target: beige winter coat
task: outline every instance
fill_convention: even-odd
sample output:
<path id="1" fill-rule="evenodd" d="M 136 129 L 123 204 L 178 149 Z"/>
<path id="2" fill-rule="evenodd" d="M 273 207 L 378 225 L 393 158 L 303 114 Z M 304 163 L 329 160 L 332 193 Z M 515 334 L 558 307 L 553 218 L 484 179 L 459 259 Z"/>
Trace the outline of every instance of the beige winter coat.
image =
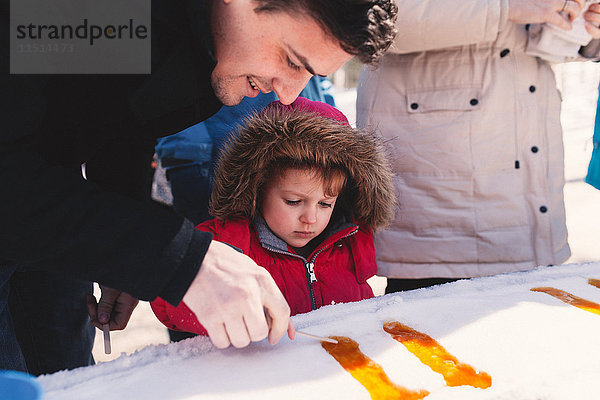
<path id="1" fill-rule="evenodd" d="M 379 274 L 393 278 L 474 277 L 529 269 L 539 265 L 561 264 L 569 257 L 563 197 L 564 175 L 562 132 L 560 122 L 560 96 L 556 88 L 553 72 L 547 63 L 524 53 L 527 35 L 525 26 L 507 22 L 508 0 L 441 1 L 425 0 L 404 0 L 399 3 L 398 36 L 394 45 L 377 70 L 363 69 L 358 85 L 357 122 L 359 128 L 369 124 L 381 132 L 391 148 L 399 208 L 389 229 L 378 234 L 376 240 Z"/>

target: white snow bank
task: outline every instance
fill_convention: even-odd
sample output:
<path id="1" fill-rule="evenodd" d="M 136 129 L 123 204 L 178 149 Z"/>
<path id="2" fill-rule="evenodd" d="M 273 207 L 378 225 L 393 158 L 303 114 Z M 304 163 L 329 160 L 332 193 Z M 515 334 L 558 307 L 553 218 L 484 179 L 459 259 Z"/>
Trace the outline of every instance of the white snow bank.
<path id="1" fill-rule="evenodd" d="M 347 336 L 359 343 L 362 352 L 380 365 L 393 383 L 411 390 L 426 390 L 431 393 L 425 399 L 519 399 L 598 399 L 597 383 L 600 379 L 600 315 L 571 306 L 547 294 L 529 291 L 533 287 L 550 286 L 600 304 L 600 289 L 587 283 L 588 278 L 600 279 L 600 262 L 541 268 L 531 271 L 462 281 L 435 287 L 379 297 L 362 302 L 329 306 L 310 313 L 292 317 L 297 329 L 319 335 Z M 223 351 L 214 349 L 207 338 L 200 337 L 173 344 L 150 346 L 132 355 L 90 367 L 56 373 L 38 378 L 45 390 L 45 399 L 200 399 L 370 399 L 369 392 L 314 340 L 299 337 L 293 342 L 286 338 L 273 347 L 264 341 L 240 350 L 231 348 Z M 492 376 L 492 386 L 486 390 L 468 386 L 448 387 L 441 375 L 433 371 L 381 328 L 383 321 L 398 321 L 432 337 L 460 361 Z"/>

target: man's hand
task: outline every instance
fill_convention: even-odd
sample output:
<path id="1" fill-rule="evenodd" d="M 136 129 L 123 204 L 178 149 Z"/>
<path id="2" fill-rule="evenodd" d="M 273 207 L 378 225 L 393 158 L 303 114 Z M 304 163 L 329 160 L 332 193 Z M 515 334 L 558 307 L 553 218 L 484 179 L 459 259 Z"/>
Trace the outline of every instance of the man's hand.
<path id="1" fill-rule="evenodd" d="M 591 34 L 594 39 L 600 39 L 600 3 L 595 3 L 590 5 L 588 9 L 584 14 L 584 18 L 586 21 L 586 30 Z"/>
<path id="2" fill-rule="evenodd" d="M 508 19 L 517 24 L 542 23 L 548 22 L 557 26 L 565 30 L 571 30 L 571 22 L 581 13 L 582 9 L 585 5 L 585 0 L 566 0 L 549 0 L 509 0 L 509 11 Z M 563 15 L 567 15 L 566 19 Z"/>
<path id="3" fill-rule="evenodd" d="M 102 330 L 104 324 L 109 324 L 110 330 L 121 330 L 126 327 L 133 311 L 138 304 L 139 300 L 124 292 L 103 286 L 100 286 L 102 292 L 100 300 L 97 304 L 96 299 L 93 295 L 88 295 L 87 302 L 87 306 L 91 321 L 93 325 Z"/>
<path id="4" fill-rule="evenodd" d="M 206 329 L 214 345 L 219 348 L 225 348 L 231 345 L 238 348 L 246 347 L 251 341 L 259 341 L 268 336 L 270 344 L 276 344 L 286 331 L 291 339 L 294 335 L 294 328 L 290 318 L 290 308 L 270 274 L 247 256 L 236 251 L 224 243 L 212 241 L 206 254 L 199 272 L 186 293 L 183 300 L 195 314 L 199 321 Z M 268 313 L 269 322 L 264 313 Z"/>

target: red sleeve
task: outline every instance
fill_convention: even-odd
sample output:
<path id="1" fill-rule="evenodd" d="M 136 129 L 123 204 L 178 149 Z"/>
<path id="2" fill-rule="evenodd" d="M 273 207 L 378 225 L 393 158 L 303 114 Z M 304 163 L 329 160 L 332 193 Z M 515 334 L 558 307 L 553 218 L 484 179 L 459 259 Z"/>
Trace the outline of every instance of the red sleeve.
<path id="1" fill-rule="evenodd" d="M 170 329 L 179 331 L 190 332 L 202 335 L 208 335 L 205 329 L 199 322 L 196 316 L 187 306 L 182 300 L 176 308 L 161 298 L 159 297 L 150 302 L 151 308 L 156 316 L 164 325 Z M 196 229 L 203 231 L 211 232 L 215 235 L 217 229 L 215 220 L 210 220 L 198 225 Z"/>
<path id="2" fill-rule="evenodd" d="M 192 312 L 182 300 L 176 308 L 159 297 L 150 303 L 152 309 L 159 320 L 170 329 L 175 330 L 195 333 L 203 335 L 207 335 L 205 328 L 201 325 L 193 312 Z M 225 222 L 214 219 L 206 221 L 196 226 L 196 229 L 213 233 L 213 240 L 223 241 L 238 248 L 246 254 L 249 250 L 250 237 L 248 219 L 240 218 Z"/>
<path id="3" fill-rule="evenodd" d="M 156 316 L 164 325 L 170 329 L 175 330 L 194 333 L 202 335 L 208 335 L 204 327 L 200 324 L 195 315 L 182 300 L 176 308 L 161 298 L 159 297 L 150 303 L 151 307 Z"/>
<path id="4" fill-rule="evenodd" d="M 203 222 L 197 225 L 196 229 L 200 231 L 209 232 L 213 233 L 213 240 L 216 240 L 218 228 L 217 226 L 219 222 L 218 221 L 217 219 L 212 219 Z"/>

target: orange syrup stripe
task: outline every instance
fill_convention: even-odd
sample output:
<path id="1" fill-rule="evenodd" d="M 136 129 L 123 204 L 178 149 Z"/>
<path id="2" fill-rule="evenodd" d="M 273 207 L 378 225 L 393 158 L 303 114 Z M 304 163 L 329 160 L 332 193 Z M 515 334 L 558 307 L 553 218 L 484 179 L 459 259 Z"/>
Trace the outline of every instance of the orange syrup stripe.
<path id="1" fill-rule="evenodd" d="M 578 297 L 567 292 L 562 290 L 550 287 L 540 287 L 536 288 L 532 288 L 531 291 L 538 292 L 543 292 L 548 294 L 566 303 L 574 306 L 586 311 L 600 315 L 600 305 L 585 299 Z"/>
<path id="2" fill-rule="evenodd" d="M 600 279 L 589 279 L 588 282 L 589 284 L 598 288 L 600 288 Z"/>
<path id="3" fill-rule="evenodd" d="M 484 372 L 477 371 L 469 365 L 459 362 L 455 357 L 450 354 L 435 340 L 426 334 L 417 331 L 401 323 L 395 322 L 386 322 L 383 327 L 386 332 L 392 335 L 394 339 L 401 343 L 424 364 L 443 376 L 448 386 L 460 386 L 467 385 L 479 388 L 486 389 L 492 385 L 492 380 L 490 375 Z"/>
<path id="4" fill-rule="evenodd" d="M 321 342 L 322 347 L 338 361 L 340 365 L 368 390 L 373 400 L 418 400 L 422 399 L 430 393 L 424 390 L 412 391 L 391 382 L 380 365 L 374 362 L 360 351 L 358 343 L 348 337 L 336 336 L 330 336 L 339 342 L 335 344 L 325 342 Z"/>

